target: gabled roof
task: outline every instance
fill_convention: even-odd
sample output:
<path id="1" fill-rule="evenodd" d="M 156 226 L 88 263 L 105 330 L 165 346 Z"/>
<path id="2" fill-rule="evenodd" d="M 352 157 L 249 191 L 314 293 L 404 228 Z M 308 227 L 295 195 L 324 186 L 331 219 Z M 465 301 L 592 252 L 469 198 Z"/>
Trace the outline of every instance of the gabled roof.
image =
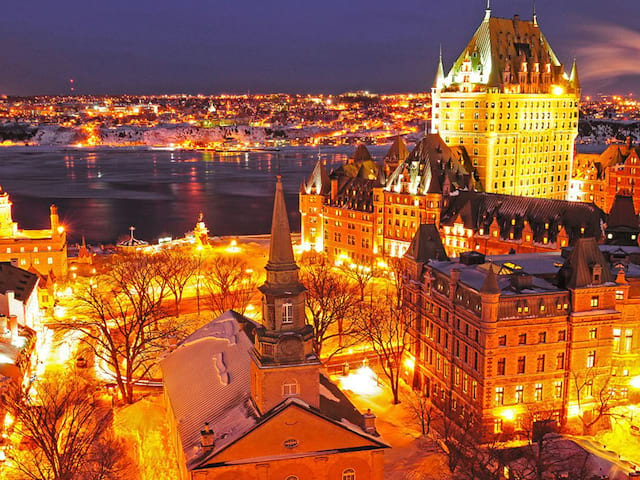
<path id="1" fill-rule="evenodd" d="M 323 375 L 319 375 L 320 389 L 320 402 L 318 410 L 297 399 L 285 400 L 261 416 L 252 399 L 250 371 L 252 343 L 243 331 L 242 323 L 254 323 L 233 311 L 228 311 L 196 331 L 184 340 L 160 362 L 164 386 L 177 427 L 179 439 L 185 456 L 187 470 L 199 469 L 215 463 L 215 456 L 287 408 L 293 405 L 304 409 L 360 436 L 375 444 L 375 448 L 388 447 L 383 441 L 365 432 L 363 417 L 343 393 Z M 215 436 L 215 447 L 209 451 L 200 446 L 200 433 L 207 422 Z"/>
<path id="2" fill-rule="evenodd" d="M 415 262 L 426 263 L 431 260 L 449 260 L 442 243 L 441 238 L 437 228 L 434 224 L 421 224 L 413 238 L 405 256 Z"/>
<path id="3" fill-rule="evenodd" d="M 329 176 L 331 179 L 343 177 L 358 177 L 364 179 L 373 180 L 377 180 L 380 170 L 380 166 L 374 161 L 365 145 L 360 143 L 356 148 L 353 156 L 343 165 L 333 170 Z"/>
<path id="4" fill-rule="evenodd" d="M 5 294 L 9 291 L 13 291 L 16 299 L 22 302 L 28 300 L 38 282 L 39 276 L 26 270 L 14 266 L 9 262 L 0 262 L 0 293 Z"/>
<path id="5" fill-rule="evenodd" d="M 258 413 L 251 398 L 249 352 L 252 346 L 233 313 L 225 313 L 199 329 L 180 343 L 175 350 L 166 356 L 160 363 L 163 375 L 163 382 L 177 426 L 178 434 L 185 455 L 187 470 L 198 466 L 210 454 L 200 447 L 200 432 L 207 421 L 216 435 L 216 450 L 221 449 L 250 430 L 258 422 Z"/>
<path id="6" fill-rule="evenodd" d="M 638 216 L 635 211 L 633 200 L 632 196 L 622 195 L 616 195 L 615 199 L 607 219 L 607 230 L 612 229 L 616 229 L 621 227 L 636 230 L 640 228 Z"/>
<path id="7" fill-rule="evenodd" d="M 482 228 L 487 235 L 492 222 L 496 221 L 499 226 L 502 238 L 508 238 L 510 232 L 514 232 L 514 240 L 520 239 L 526 220 L 533 232 L 533 241 L 541 243 L 546 235 L 549 243 L 554 243 L 562 227 L 565 230 L 571 243 L 581 236 L 590 236 L 598 238 L 602 236 L 601 225 L 605 217 L 604 212 L 593 203 L 573 202 L 540 198 L 515 196 L 469 191 L 460 191 L 450 197 L 449 205 L 441 213 L 441 225 L 451 226 L 460 219 L 465 227 L 476 232 Z"/>

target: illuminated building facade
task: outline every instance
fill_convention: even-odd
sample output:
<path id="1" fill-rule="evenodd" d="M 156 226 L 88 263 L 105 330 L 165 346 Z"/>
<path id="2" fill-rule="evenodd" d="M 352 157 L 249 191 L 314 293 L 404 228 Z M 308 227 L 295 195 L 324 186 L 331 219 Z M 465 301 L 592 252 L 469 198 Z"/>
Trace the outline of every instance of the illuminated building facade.
<path id="1" fill-rule="evenodd" d="M 615 197 L 619 194 L 632 196 L 636 211 L 640 210 L 640 147 L 632 145 L 630 138 L 626 143 L 610 145 L 602 154 L 582 154 L 576 155 L 570 186 L 569 200 L 592 202 L 608 212 L 612 207 Z"/>
<path id="2" fill-rule="evenodd" d="M 12 203 L 7 192 L 0 192 L 0 262 L 8 261 L 25 270 L 34 269 L 41 275 L 46 277 L 52 272 L 56 278 L 64 278 L 67 273 L 67 244 L 65 228 L 59 223 L 59 218 L 56 205 L 50 205 L 50 229 L 28 230 L 19 229 L 17 223 L 12 220 Z"/>
<path id="3" fill-rule="evenodd" d="M 428 229 L 421 229 L 405 258 L 408 280 L 405 284 L 405 298 L 414 318 L 413 341 L 408 365 L 416 365 L 405 372 L 407 380 L 432 399 L 433 404 L 462 425 L 470 416 L 481 422 L 487 434 L 525 435 L 535 420 L 555 420 L 558 425 L 578 428 L 592 421 L 605 398 L 609 405 L 625 404 L 638 395 L 640 338 L 640 265 L 640 248 L 600 245 L 592 238 L 579 238 L 573 247 L 562 252 L 486 256 L 477 252 L 468 252 L 453 260 L 444 258 L 442 246 L 437 244 L 437 234 L 427 237 Z"/>
<path id="4" fill-rule="evenodd" d="M 578 121 L 580 85 L 575 61 L 569 76 L 554 53 L 538 24 L 535 12 L 532 20 L 521 20 L 517 15 L 512 19 L 492 17 L 488 7 L 483 21 L 446 76 L 441 57 L 432 89 L 432 133 L 439 133 L 448 145 L 462 145 L 466 148 L 486 192 L 560 199 L 567 198 Z"/>
<path id="5" fill-rule="evenodd" d="M 368 176 L 363 173 L 376 170 L 375 163 L 362 153 L 366 147 L 360 146 L 354 158 L 368 158 L 358 168 L 355 160 L 329 174 L 321 163 L 317 163 L 312 173 L 300 190 L 300 203 L 303 246 L 309 250 L 324 251 L 333 262 L 371 266 L 379 256 L 400 256 L 404 254 L 420 224 L 432 223 L 438 226 L 447 255 L 452 256 L 471 250 L 488 255 L 512 253 L 557 252 L 585 236 L 599 239 L 603 237 L 604 212 L 594 204 L 542 198 L 514 196 L 476 191 L 482 188 L 463 148 L 449 148 L 437 134 L 427 134 L 389 176 L 382 177 L 379 171 Z M 361 174 L 346 174 L 350 170 Z"/>
<path id="6" fill-rule="evenodd" d="M 574 244 L 577 239 L 583 237 L 593 237 L 599 240 L 603 237 L 602 223 L 606 220 L 604 212 L 592 204 L 540 198 L 520 197 L 469 191 L 463 191 L 451 196 L 441 215 L 440 222 L 440 231 L 446 251 L 451 256 L 458 256 L 463 252 L 472 250 L 487 255 L 511 253 L 553 252 Z"/>
<path id="7" fill-rule="evenodd" d="M 440 212 L 447 202 L 451 192 L 475 188 L 476 182 L 464 150 L 449 148 L 437 134 L 428 134 L 418 142 L 414 149 L 400 160 L 394 152 L 406 152 L 406 146 L 399 148 L 395 143 L 384 160 L 393 159 L 398 165 L 392 170 L 387 162 L 382 168 L 374 162 L 364 146 L 359 146 L 353 158 L 345 165 L 328 174 L 320 161 L 300 190 L 300 200 L 302 243 L 305 248 L 325 252 L 333 261 L 370 265 L 380 256 L 401 256 L 407 249 L 420 223 L 439 223 Z M 387 177 L 383 173 L 385 169 L 392 172 Z"/>

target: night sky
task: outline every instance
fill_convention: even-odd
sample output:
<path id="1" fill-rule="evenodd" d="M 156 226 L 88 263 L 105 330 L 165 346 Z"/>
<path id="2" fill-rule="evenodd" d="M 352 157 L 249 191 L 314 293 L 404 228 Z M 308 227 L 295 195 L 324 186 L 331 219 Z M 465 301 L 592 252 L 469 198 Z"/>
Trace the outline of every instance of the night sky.
<path id="1" fill-rule="evenodd" d="M 423 91 L 432 83 L 439 43 L 443 44 L 445 66 L 447 70 L 482 20 L 485 0 L 215 0 L 3 0 L 0 15 L 0 94 L 22 95 L 68 93 L 68 79 L 75 78 L 78 93 L 148 93 L 339 92 L 361 89 L 383 92 Z M 584 92 L 640 93 L 640 0 L 537 0 L 539 23 L 562 62 L 569 63 L 577 55 Z M 492 0 L 493 15 L 509 17 L 518 12 L 523 19 L 531 16 L 531 0 Z"/>

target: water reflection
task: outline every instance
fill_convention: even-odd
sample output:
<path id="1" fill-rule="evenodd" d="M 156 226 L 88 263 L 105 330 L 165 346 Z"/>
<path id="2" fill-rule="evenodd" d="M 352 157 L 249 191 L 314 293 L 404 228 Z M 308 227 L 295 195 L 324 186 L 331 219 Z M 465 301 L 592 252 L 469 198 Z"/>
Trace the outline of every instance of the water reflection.
<path id="1" fill-rule="evenodd" d="M 269 231 L 275 175 L 279 171 L 283 177 L 292 228 L 299 229 L 298 192 L 301 181 L 308 176 L 318 158 L 318 149 L 292 149 L 279 152 L 258 152 L 223 155 L 207 152 L 124 151 L 116 150 L 81 151 L 75 152 L 8 149 L 0 149 L 0 182 L 13 198 L 14 218 L 24 228 L 41 228 L 47 225 L 49 203 L 57 203 L 63 220 L 69 224 L 72 238 L 78 242 L 84 233 L 89 242 L 110 242 L 127 233 L 129 225 L 136 225 L 136 236 L 153 242 L 161 234 L 182 235 L 192 228 L 199 211 L 203 211 L 212 235 L 265 233 Z M 323 149 L 321 158 L 328 168 L 348 158 L 354 148 Z M 372 155 L 379 160 L 387 149 L 371 148 Z"/>

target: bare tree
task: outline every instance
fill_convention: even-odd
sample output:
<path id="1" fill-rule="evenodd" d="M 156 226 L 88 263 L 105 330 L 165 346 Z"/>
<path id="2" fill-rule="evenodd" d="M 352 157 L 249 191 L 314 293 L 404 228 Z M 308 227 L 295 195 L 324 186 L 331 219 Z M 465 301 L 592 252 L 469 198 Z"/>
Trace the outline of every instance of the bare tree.
<path id="1" fill-rule="evenodd" d="M 360 295 L 360 300 L 364 302 L 367 287 L 371 282 L 379 273 L 375 266 L 369 265 L 342 264 L 339 268 L 343 274 L 357 285 Z"/>
<path id="2" fill-rule="evenodd" d="M 203 281 L 209 305 L 216 316 L 232 309 L 241 314 L 245 313 L 256 291 L 258 283 L 258 277 L 249 267 L 248 262 L 237 256 L 217 256 L 203 264 Z"/>
<path id="3" fill-rule="evenodd" d="M 422 435 L 425 436 L 429 435 L 431 431 L 431 425 L 433 420 L 437 414 L 436 408 L 434 407 L 429 398 L 421 392 L 413 389 L 409 398 L 409 407 L 413 418 L 420 427 Z"/>
<path id="4" fill-rule="evenodd" d="M 405 263 L 401 257 L 388 257 L 385 259 L 387 266 L 387 275 L 390 281 L 392 289 L 390 290 L 395 294 L 391 297 L 396 307 L 401 307 L 403 300 L 403 293 L 406 271 Z"/>
<path id="5" fill-rule="evenodd" d="M 183 296 L 184 290 L 190 279 L 194 277 L 197 273 L 199 268 L 199 260 L 188 253 L 175 250 L 165 250 L 159 256 L 159 267 L 158 272 L 166 283 L 167 287 L 171 292 L 174 299 L 176 317 L 180 315 L 180 306 Z"/>
<path id="6" fill-rule="evenodd" d="M 301 280 L 307 290 L 305 298 L 308 322 L 313 326 L 315 339 L 314 346 L 316 355 L 320 358 L 324 345 L 337 338 L 338 344 L 330 354 L 333 355 L 352 345 L 356 340 L 353 335 L 354 331 L 351 318 L 355 315 L 361 304 L 357 289 L 346 279 L 335 270 L 324 255 L 311 264 L 303 264 L 301 272 Z"/>
<path id="7" fill-rule="evenodd" d="M 128 467 L 126 452 L 122 445 L 113 439 L 108 432 L 112 412 L 96 408 L 93 399 L 96 386 L 86 379 L 72 373 L 65 375 L 54 375 L 46 376 L 36 383 L 32 395 L 27 394 L 17 385 L 12 385 L 2 397 L 5 408 L 14 418 L 14 432 L 29 442 L 32 448 L 24 450 L 12 449 L 8 451 L 9 465 L 19 472 L 20 477 L 36 480 L 102 480 L 124 478 Z"/>
<path id="8" fill-rule="evenodd" d="M 166 340 L 176 332 L 176 325 L 170 324 L 162 306 L 167 290 L 167 283 L 158 272 L 158 263 L 156 257 L 140 254 L 131 254 L 117 257 L 111 267 L 96 283 L 77 293 L 76 297 L 80 305 L 77 314 L 65 323 L 66 328 L 81 331 L 84 335 L 84 340 L 96 356 L 113 375 L 123 398 L 128 403 L 134 403 L 134 384 L 137 379 L 145 376 L 154 365 L 158 354 L 166 348 Z"/>
<path id="9" fill-rule="evenodd" d="M 611 384 L 611 375 L 594 366 L 580 371 L 571 371 L 571 379 L 577 404 L 577 416 L 581 423 L 584 435 L 591 434 L 593 426 L 603 419 L 612 415 L 615 404 L 615 392 Z"/>
<path id="10" fill-rule="evenodd" d="M 383 374 L 387 379 L 393 395 L 393 404 L 399 404 L 399 382 L 402 369 L 401 362 L 404 354 L 409 347 L 411 322 L 409 312 L 402 305 L 398 306 L 395 301 L 396 293 L 388 292 L 362 305 L 360 313 L 356 318 L 356 330 L 358 339 L 371 348 L 378 358 Z"/>

